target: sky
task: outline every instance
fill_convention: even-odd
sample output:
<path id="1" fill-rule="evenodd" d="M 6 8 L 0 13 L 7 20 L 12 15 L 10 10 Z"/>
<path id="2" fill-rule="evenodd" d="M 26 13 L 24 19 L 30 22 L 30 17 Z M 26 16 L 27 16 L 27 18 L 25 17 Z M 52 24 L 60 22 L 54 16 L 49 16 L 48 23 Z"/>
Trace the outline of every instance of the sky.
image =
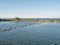
<path id="1" fill-rule="evenodd" d="M 0 18 L 12 18 L 16 17 L 25 18 L 60 18 L 60 0 L 0 0 Z"/>

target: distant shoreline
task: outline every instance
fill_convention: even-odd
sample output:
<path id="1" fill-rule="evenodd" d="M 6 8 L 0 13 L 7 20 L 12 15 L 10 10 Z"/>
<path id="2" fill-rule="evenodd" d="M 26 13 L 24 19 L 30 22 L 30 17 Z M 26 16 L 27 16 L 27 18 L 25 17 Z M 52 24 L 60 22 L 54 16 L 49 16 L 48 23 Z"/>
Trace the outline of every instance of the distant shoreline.
<path id="1" fill-rule="evenodd" d="M 17 21 L 22 22 L 60 22 L 60 18 L 20 18 L 16 17 L 18 18 L 0 18 L 0 21 L 14 21 L 19 22 Z"/>

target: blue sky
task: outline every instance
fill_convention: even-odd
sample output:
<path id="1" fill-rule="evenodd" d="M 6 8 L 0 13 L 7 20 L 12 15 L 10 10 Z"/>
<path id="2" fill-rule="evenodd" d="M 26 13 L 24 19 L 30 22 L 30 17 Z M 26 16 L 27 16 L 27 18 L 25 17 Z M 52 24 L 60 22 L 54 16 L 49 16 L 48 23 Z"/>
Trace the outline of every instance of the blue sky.
<path id="1" fill-rule="evenodd" d="M 60 0 L 0 0 L 0 18 L 10 18 L 13 17 L 11 18 L 18 16 L 16 17 L 25 18 L 60 18 Z"/>

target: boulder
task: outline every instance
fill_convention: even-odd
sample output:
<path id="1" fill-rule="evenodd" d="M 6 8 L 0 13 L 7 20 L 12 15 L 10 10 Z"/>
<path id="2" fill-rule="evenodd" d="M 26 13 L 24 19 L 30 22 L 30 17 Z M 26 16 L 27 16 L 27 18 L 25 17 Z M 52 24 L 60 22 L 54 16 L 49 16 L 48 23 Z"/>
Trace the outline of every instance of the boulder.
<path id="1" fill-rule="evenodd" d="M 16 26 L 12 27 L 15 28 L 16 28 Z"/>
<path id="2" fill-rule="evenodd" d="M 6 29 L 7 28 L 2 28 L 2 31 L 5 31 Z"/>

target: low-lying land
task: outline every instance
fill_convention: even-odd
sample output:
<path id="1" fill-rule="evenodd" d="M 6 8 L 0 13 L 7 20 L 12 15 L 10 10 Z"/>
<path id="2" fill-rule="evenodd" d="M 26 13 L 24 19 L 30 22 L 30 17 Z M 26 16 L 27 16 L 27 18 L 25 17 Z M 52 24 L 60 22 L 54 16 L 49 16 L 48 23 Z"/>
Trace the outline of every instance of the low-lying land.
<path id="1" fill-rule="evenodd" d="M 10 21 L 21 22 L 19 21 L 24 22 L 60 22 L 60 18 L 20 18 L 17 17 L 13 18 L 0 18 L 0 21 Z"/>

